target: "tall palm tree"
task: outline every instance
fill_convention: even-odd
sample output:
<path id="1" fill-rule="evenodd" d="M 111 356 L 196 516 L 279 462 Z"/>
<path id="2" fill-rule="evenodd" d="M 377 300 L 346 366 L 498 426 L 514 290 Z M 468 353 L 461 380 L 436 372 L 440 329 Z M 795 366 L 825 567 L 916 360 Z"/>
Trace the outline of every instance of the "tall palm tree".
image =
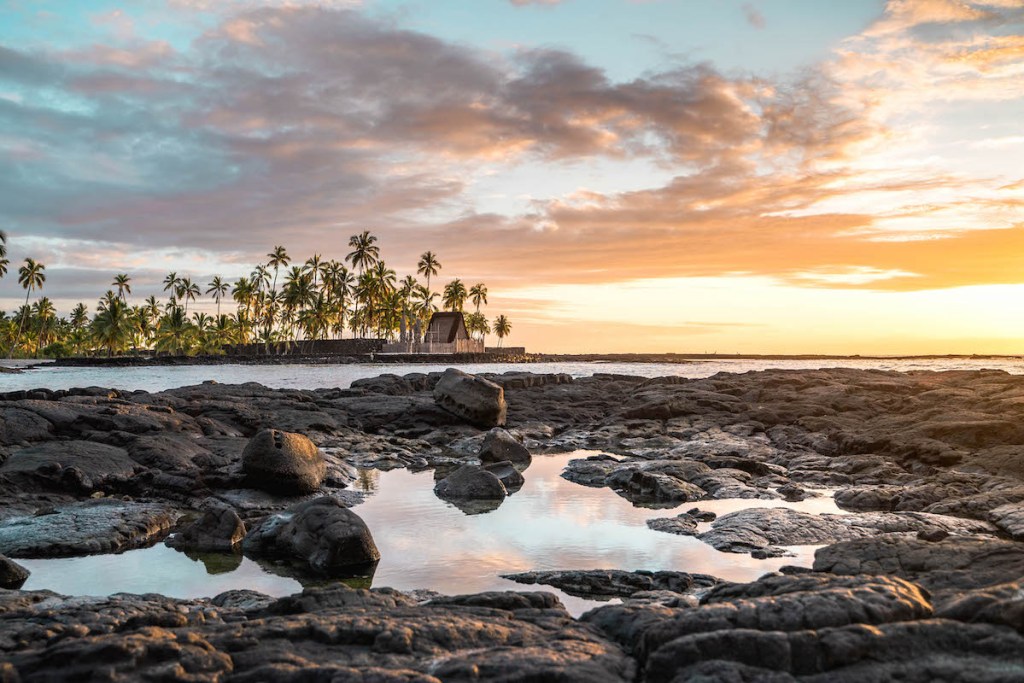
<path id="1" fill-rule="evenodd" d="M 17 335 L 10 351 L 9 358 L 13 357 L 13 353 L 20 343 L 20 340 L 28 314 L 28 301 L 31 294 L 35 289 L 41 289 L 46 279 L 45 270 L 45 266 L 31 258 L 25 258 L 24 265 L 19 268 L 18 282 L 26 291 L 26 296 L 22 318 Z"/>
<path id="2" fill-rule="evenodd" d="M 373 265 L 379 258 L 379 248 L 376 244 L 377 238 L 368 231 L 364 231 L 360 234 L 351 236 L 347 245 L 354 250 L 345 256 L 345 260 L 350 262 L 358 270 L 359 276 L 357 280 L 361 281 L 367 268 Z M 356 296 L 355 318 L 359 317 L 360 296 Z M 365 295 L 370 289 L 362 286 Z M 365 283 L 357 282 L 357 288 Z"/>
<path id="3" fill-rule="evenodd" d="M 499 339 L 499 347 L 501 347 L 504 338 L 510 334 L 512 327 L 509 321 L 505 315 L 499 315 L 494 322 L 493 330 Z"/>
<path id="4" fill-rule="evenodd" d="M 191 278 L 187 277 L 181 279 L 179 283 L 180 288 L 179 291 L 179 298 L 184 299 L 185 304 L 184 311 L 187 318 L 188 301 L 194 301 L 201 295 L 201 291 L 198 285 L 192 282 Z"/>
<path id="5" fill-rule="evenodd" d="M 126 274 L 117 274 L 111 285 L 117 287 L 118 292 L 118 296 L 121 300 L 126 302 L 125 293 L 131 294 L 131 288 L 130 284 L 131 278 Z"/>
<path id="6" fill-rule="evenodd" d="M 316 288 L 318 283 L 318 277 L 322 270 L 323 262 L 320 254 L 315 254 L 306 260 L 303 268 L 312 274 L 312 279 L 313 287 Z"/>
<path id="7" fill-rule="evenodd" d="M 427 282 L 426 286 L 429 292 L 430 286 L 430 280 L 432 275 L 437 275 L 442 266 L 437 259 L 435 254 L 431 251 L 426 251 L 421 256 L 417 266 L 417 273 L 425 276 Z"/>
<path id="8" fill-rule="evenodd" d="M 478 283 L 469 290 L 469 295 L 475 306 L 475 311 L 478 315 L 480 312 L 480 303 L 487 304 L 487 297 L 488 291 L 486 286 L 482 283 Z"/>
<path id="9" fill-rule="evenodd" d="M 359 235 L 352 235 L 347 245 L 354 250 L 345 256 L 345 260 L 351 262 L 354 267 L 358 268 L 360 275 L 368 268 L 374 265 L 379 259 L 380 252 L 379 248 L 376 244 L 377 238 L 368 231 L 364 231 Z"/>
<path id="10" fill-rule="evenodd" d="M 0 230 L 0 279 L 2 279 L 8 272 L 9 261 L 7 257 L 7 235 L 4 231 Z"/>
<path id="11" fill-rule="evenodd" d="M 443 292 L 442 298 L 445 308 L 454 311 L 462 312 L 468 294 L 464 285 L 461 280 L 457 278 L 446 285 Z"/>
<path id="12" fill-rule="evenodd" d="M 214 276 L 214 277 L 209 284 L 209 288 L 205 291 L 207 295 L 213 294 L 213 297 L 217 305 L 217 316 L 220 317 L 220 307 L 222 298 L 229 292 L 229 285 L 222 280 L 220 276 Z"/>
<path id="13" fill-rule="evenodd" d="M 179 286 L 180 279 L 175 272 L 170 272 L 165 278 L 163 282 L 163 292 L 170 292 L 172 298 L 176 296 Z"/>
<path id="14" fill-rule="evenodd" d="M 100 309 L 93 322 L 93 336 L 99 346 L 106 349 L 108 357 L 126 346 L 131 337 L 134 324 L 130 310 L 123 300 L 115 296 L 101 302 Z"/>
<path id="15" fill-rule="evenodd" d="M 70 322 L 73 329 L 83 329 L 88 323 L 88 309 L 84 303 L 79 303 L 71 312 Z"/>
<path id="16" fill-rule="evenodd" d="M 278 271 L 280 267 L 287 267 L 290 262 L 290 258 L 287 253 L 285 247 L 279 245 L 274 247 L 273 251 L 267 254 L 269 259 L 268 266 L 274 267 L 274 278 L 272 291 L 276 292 L 276 286 Z"/>

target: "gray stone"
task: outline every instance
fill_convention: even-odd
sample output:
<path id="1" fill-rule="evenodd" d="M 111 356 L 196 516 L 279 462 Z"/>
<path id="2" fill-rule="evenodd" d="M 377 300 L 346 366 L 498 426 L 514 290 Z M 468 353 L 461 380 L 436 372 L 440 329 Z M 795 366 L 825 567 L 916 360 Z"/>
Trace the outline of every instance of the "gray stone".
<path id="1" fill-rule="evenodd" d="M 21 587 L 31 574 L 27 569 L 0 553 L 0 588 L 5 589 L 17 589 Z"/>
<path id="2" fill-rule="evenodd" d="M 372 564 L 380 560 L 380 554 L 364 521 L 356 514 L 344 506 L 342 502 L 332 497 L 323 497 L 301 503 L 280 514 L 269 517 L 252 529 L 242 542 L 245 554 L 270 557 L 278 557 L 299 561 L 315 572 L 330 575 L 346 573 L 355 568 Z"/>
<path id="3" fill-rule="evenodd" d="M 506 421 L 507 407 L 502 387 L 481 377 L 474 376 L 450 367 L 443 374 L 434 388 L 433 395 L 435 402 L 444 409 L 473 424 L 481 427 L 490 428 L 504 425 Z"/>
<path id="4" fill-rule="evenodd" d="M 162 506 L 101 498 L 57 507 L 52 513 L 39 516 L 12 517 L 0 522 L 0 553 L 21 558 L 56 557 L 98 553 L 112 553 L 150 544 L 166 534 L 174 523 L 173 515 Z"/>
<path id="5" fill-rule="evenodd" d="M 502 500 L 507 495 L 507 491 L 501 480 L 493 473 L 479 466 L 473 465 L 463 465 L 443 479 L 437 482 L 434 489 L 436 495 L 441 498 L 452 499 L 467 499 Z"/>
<path id="6" fill-rule="evenodd" d="M 215 499 L 208 499 L 202 503 L 204 509 L 200 517 L 180 530 L 165 542 L 168 546 L 184 550 L 205 551 L 230 551 L 244 538 L 246 531 L 244 523 L 233 508 Z"/>
<path id="7" fill-rule="evenodd" d="M 75 440 L 47 442 L 14 452 L 0 467 L 0 476 L 24 486 L 39 486 L 67 490 L 78 493 L 89 493 L 93 491 L 120 487 L 131 481 L 134 476 L 144 468 L 132 460 L 124 449 L 99 443 Z"/>
<path id="8" fill-rule="evenodd" d="M 511 461 L 503 461 L 485 465 L 484 469 L 493 474 L 499 479 L 509 493 L 519 490 L 525 482 L 524 477 Z"/>
<path id="9" fill-rule="evenodd" d="M 506 430 L 499 428 L 494 428 L 487 433 L 483 441 L 479 454 L 479 458 L 484 465 L 505 461 L 510 461 L 518 468 L 522 470 L 529 466 L 532 460 L 530 452 L 510 434 Z"/>
<path id="10" fill-rule="evenodd" d="M 304 435 L 276 430 L 263 430 L 255 435 L 248 443 L 243 453 L 243 470 L 250 486 L 269 492 L 287 495 L 299 495 L 311 493 L 319 489 L 326 472 L 326 466 L 323 456 L 312 442 Z"/>

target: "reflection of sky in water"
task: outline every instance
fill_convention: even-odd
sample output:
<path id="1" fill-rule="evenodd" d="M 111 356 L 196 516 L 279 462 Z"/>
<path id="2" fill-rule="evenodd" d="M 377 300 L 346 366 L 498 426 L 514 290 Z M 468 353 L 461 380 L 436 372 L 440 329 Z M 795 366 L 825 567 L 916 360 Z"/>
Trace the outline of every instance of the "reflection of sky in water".
<path id="1" fill-rule="evenodd" d="M 285 596 L 302 590 L 296 580 L 270 574 L 249 559 L 213 555 L 211 561 L 228 566 L 213 569 L 221 572 L 241 560 L 236 569 L 213 574 L 208 573 L 206 565 L 162 544 L 153 547 L 114 554 L 42 560 L 17 560 L 32 572 L 23 589 L 28 590 L 46 589 L 69 595 L 107 595 L 120 592 L 131 593 L 156 593 L 179 598 L 211 597 L 225 591 L 245 588 L 275 596 Z"/>
<path id="2" fill-rule="evenodd" d="M 797 556 L 756 561 L 747 555 L 719 553 L 697 539 L 649 530 L 644 522 L 651 518 L 671 516 L 695 506 L 721 514 L 744 508 L 786 506 L 812 512 L 838 512 L 830 496 L 801 502 L 732 500 L 685 503 L 675 510 L 637 508 L 608 489 L 583 487 L 559 477 L 568 460 L 588 453 L 536 457 L 525 474 L 526 484 L 493 512 L 469 516 L 433 495 L 433 472 L 412 473 L 406 470 L 368 473 L 364 483 L 376 492 L 355 509 L 369 526 L 382 555 L 372 585 L 408 589 L 426 588 L 450 594 L 498 590 L 552 590 L 547 587 L 519 585 L 499 577 L 501 573 L 553 569 L 624 569 L 673 570 L 709 574 L 733 581 L 750 581 L 785 564 L 811 564 L 815 547 L 793 548 Z M 68 594 L 96 594 L 157 592 L 176 597 L 212 596 L 229 589 L 246 588 L 275 595 L 285 595 L 300 590 L 296 581 L 271 575 L 246 558 L 235 570 L 210 576 L 204 565 L 162 545 L 153 548 L 112 555 L 52 560 L 21 560 L 33 573 L 25 589 L 45 588 Z M 559 595 L 575 615 L 595 605 L 591 602 Z"/>

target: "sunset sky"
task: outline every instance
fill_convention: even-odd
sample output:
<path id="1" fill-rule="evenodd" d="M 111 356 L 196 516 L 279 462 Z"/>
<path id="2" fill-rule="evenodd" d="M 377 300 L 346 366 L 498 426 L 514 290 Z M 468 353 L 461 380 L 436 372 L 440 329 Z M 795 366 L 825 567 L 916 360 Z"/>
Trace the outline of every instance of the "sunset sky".
<path id="1" fill-rule="evenodd" d="M 47 264 L 46 294 L 64 315 L 79 300 L 93 306 L 118 272 L 131 274 L 135 299 L 162 293 L 160 282 L 171 269 L 205 284 L 215 273 L 235 280 L 278 243 L 301 261 L 315 252 L 340 260 L 350 235 L 368 229 L 378 236 L 383 259 L 401 276 L 414 271 L 418 254 L 432 249 L 444 266 L 434 288 L 454 277 L 489 285 L 489 317 L 504 313 L 514 325 L 508 343 L 549 352 L 940 353 L 1024 353 L 1024 0 L 843 0 L 331 0 L 281 2 L 249 0 L 0 0 L 0 228 L 9 234 L 10 272 L 0 284 L 0 305 L 11 312 L 24 298 L 15 270 L 27 255 Z"/>

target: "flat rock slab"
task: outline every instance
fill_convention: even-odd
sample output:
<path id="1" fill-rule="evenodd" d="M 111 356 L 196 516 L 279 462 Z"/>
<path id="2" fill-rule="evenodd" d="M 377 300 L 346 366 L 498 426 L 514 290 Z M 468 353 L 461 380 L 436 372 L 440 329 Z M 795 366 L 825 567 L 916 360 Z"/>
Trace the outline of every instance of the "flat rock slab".
<path id="1" fill-rule="evenodd" d="M 555 587 L 572 596 L 595 599 L 627 598 L 641 592 L 656 591 L 667 591 L 677 593 L 684 593 L 711 588 L 721 581 L 709 575 L 669 571 L 628 571 L 612 569 L 608 570 L 565 570 L 539 571 L 502 575 L 503 577 L 522 584 L 539 584 Z"/>
<path id="2" fill-rule="evenodd" d="M 867 537 L 890 532 L 929 532 L 940 531 L 950 534 L 992 534 L 996 529 L 987 522 L 962 519 L 926 513 L 910 512 L 849 514 L 813 514 L 785 508 L 750 508 L 718 517 L 712 524 L 712 529 L 696 536 L 719 551 L 743 553 L 779 545 L 816 545 Z"/>
<path id="3" fill-rule="evenodd" d="M 14 452 L 0 467 L 0 475 L 16 482 L 28 480 L 45 481 L 56 484 L 63 488 L 88 492 L 106 486 L 123 484 L 144 468 L 133 460 L 124 449 L 99 443 L 78 440 L 46 442 Z"/>
<path id="4" fill-rule="evenodd" d="M 117 552 L 150 544 L 165 535 L 173 525 L 176 514 L 162 506 L 109 499 L 98 499 L 56 508 L 55 513 L 32 516 L 13 517 L 0 522 L 0 553 L 17 558 L 41 558 Z"/>

